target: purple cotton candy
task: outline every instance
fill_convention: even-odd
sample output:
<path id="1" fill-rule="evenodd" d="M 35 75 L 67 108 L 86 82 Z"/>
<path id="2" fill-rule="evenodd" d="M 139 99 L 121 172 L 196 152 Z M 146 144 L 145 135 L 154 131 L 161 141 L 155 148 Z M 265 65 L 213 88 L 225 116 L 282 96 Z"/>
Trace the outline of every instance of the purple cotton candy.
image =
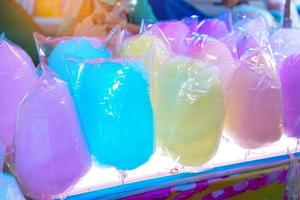
<path id="1" fill-rule="evenodd" d="M 173 52 L 178 53 L 182 52 L 182 50 L 184 47 L 186 38 L 190 32 L 190 30 L 188 26 L 184 23 L 180 21 L 175 21 L 173 22 L 168 22 L 157 24 L 157 25 L 161 30 L 164 35 L 167 39 L 171 45 Z"/>
<path id="2" fill-rule="evenodd" d="M 293 137 L 300 138 L 300 86 L 299 88 L 300 82 L 300 54 L 296 54 L 298 55 L 293 55 L 287 58 L 283 63 L 281 67 L 280 74 L 281 83 L 282 87 L 283 108 L 284 114 L 284 125 L 286 132 L 287 136 Z"/>
<path id="3" fill-rule="evenodd" d="M 24 50 L 8 41 L 4 39 L 0 39 L 0 105 L 0 144 L 4 145 L 6 152 L 6 158 L 10 159 L 12 148 L 14 135 L 15 121 L 15 117 L 18 106 L 26 94 L 30 86 L 33 79 L 37 77 L 36 70 L 33 63 L 31 59 Z"/>
<path id="4" fill-rule="evenodd" d="M 17 176 L 24 190 L 31 197 L 39 199 L 48 198 L 52 196 L 61 194 L 78 181 L 89 169 L 91 165 L 91 159 L 84 141 L 73 101 L 69 93 L 67 85 L 49 72 L 47 70 L 35 83 L 26 97 L 21 104 L 18 110 L 14 149 L 14 165 Z"/>
<path id="5" fill-rule="evenodd" d="M 228 34 L 229 34 L 229 31 L 225 22 L 217 19 L 208 19 L 210 20 L 205 20 L 199 23 L 195 30 L 193 31 L 199 34 L 205 34 L 211 36 L 215 38 L 220 39 L 224 37 Z"/>

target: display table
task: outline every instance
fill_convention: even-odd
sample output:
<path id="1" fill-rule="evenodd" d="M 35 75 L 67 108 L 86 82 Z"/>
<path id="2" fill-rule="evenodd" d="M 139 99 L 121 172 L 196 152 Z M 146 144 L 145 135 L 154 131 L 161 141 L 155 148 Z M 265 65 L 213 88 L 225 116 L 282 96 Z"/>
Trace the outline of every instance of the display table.
<path id="1" fill-rule="evenodd" d="M 67 199 L 117 199 L 121 198 L 130 199 L 185 199 L 189 197 L 197 197 L 197 199 L 257 199 L 263 197 L 270 199 L 282 199 L 284 196 L 288 171 L 291 160 L 287 153 L 287 147 L 290 152 L 295 152 L 297 147 L 297 140 L 284 137 L 281 140 L 268 147 L 263 148 L 251 151 L 244 150 L 223 138 L 217 154 L 210 162 L 198 169 L 170 169 L 174 162 L 155 154 L 148 163 L 134 171 L 127 172 L 127 176 L 123 181 L 123 185 L 120 179 L 120 174 L 115 170 L 110 168 L 102 169 L 95 166 L 86 177 L 72 189 L 71 194 Z M 200 171 L 195 173 L 180 173 L 180 171 Z M 300 157 L 300 152 L 294 154 Z"/>

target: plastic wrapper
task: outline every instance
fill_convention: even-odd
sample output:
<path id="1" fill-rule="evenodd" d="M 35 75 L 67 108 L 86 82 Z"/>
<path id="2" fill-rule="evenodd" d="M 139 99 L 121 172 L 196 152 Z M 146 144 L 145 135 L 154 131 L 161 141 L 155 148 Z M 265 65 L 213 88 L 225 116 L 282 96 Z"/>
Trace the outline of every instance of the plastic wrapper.
<path id="1" fill-rule="evenodd" d="M 15 120 L 17 109 L 20 103 L 26 94 L 33 80 L 37 77 L 37 73 L 34 65 L 31 59 L 27 53 L 22 49 L 16 45 L 9 41 L 5 39 L 4 34 L 0 38 L 0 97 L 1 95 L 0 104 L 0 144 L 4 145 L 6 152 L 6 159 L 10 161 L 12 152 L 14 133 L 16 124 Z"/>
<path id="2" fill-rule="evenodd" d="M 195 15 L 188 18 L 185 18 L 180 21 L 172 21 L 160 22 L 150 26 L 146 28 L 150 30 L 154 27 L 158 27 L 171 45 L 172 51 L 176 54 L 183 54 L 186 49 L 188 44 L 189 44 L 193 34 L 203 35 L 207 35 L 217 39 L 220 39 L 224 37 L 229 34 L 232 28 L 231 16 L 229 11 L 221 15 L 217 18 L 209 19 L 198 21 L 198 19 Z"/>
<path id="3" fill-rule="evenodd" d="M 297 157 L 293 154 L 289 152 L 290 160 L 291 158 L 290 166 L 288 170 L 286 187 L 285 194 L 286 199 L 291 200 L 296 200 L 300 198 L 300 169 Z"/>
<path id="4" fill-rule="evenodd" d="M 204 34 L 208 35 L 217 39 L 221 39 L 225 37 L 231 32 L 232 28 L 232 19 L 231 12 L 229 11 L 225 11 L 225 13 L 221 14 L 219 17 L 211 19 L 206 19 L 202 21 L 198 22 L 200 23 L 191 31 L 200 34 Z"/>
<path id="5" fill-rule="evenodd" d="M 69 74 L 71 82 L 69 84 L 75 96 L 85 136 L 88 142 L 89 148 L 92 154 L 98 163 L 103 166 L 111 166 L 121 170 L 131 170 L 136 168 L 147 162 L 154 150 L 153 113 L 149 93 L 149 82 L 145 68 L 142 62 L 121 60 L 108 60 L 106 61 L 98 60 L 83 62 L 73 60 L 69 60 L 68 67 L 70 69 L 74 67 L 81 66 L 80 72 Z M 73 70 L 68 71 L 73 72 Z"/>
<path id="6" fill-rule="evenodd" d="M 76 183 L 90 169 L 91 163 L 91 158 L 81 130 L 74 103 L 69 93 L 67 84 L 61 80 L 41 62 L 42 74 L 34 84 L 18 108 L 14 147 L 14 169 L 20 183 L 28 196 L 38 199 L 46 199 L 51 198 L 57 195 L 64 195 L 64 192 Z"/>
<path id="7" fill-rule="evenodd" d="M 139 35 L 127 38 L 123 43 L 121 47 L 120 53 L 121 57 L 129 58 L 133 58 L 140 59 L 144 63 L 147 68 L 148 73 L 150 76 L 150 89 L 152 101 L 155 107 L 155 92 L 157 75 L 159 72 L 162 64 L 172 56 L 172 52 L 168 42 L 163 34 L 162 34 L 160 29 L 154 28 Z"/>
<path id="8" fill-rule="evenodd" d="M 36 33 L 35 38 L 38 50 L 39 56 L 41 61 L 47 60 L 49 67 L 53 69 L 64 81 L 68 81 L 68 73 L 66 68 L 65 59 L 67 58 L 71 58 L 84 61 L 89 59 L 108 58 L 112 57 L 111 51 L 105 47 L 101 41 L 97 38 L 79 37 L 66 37 L 50 38 L 52 37 L 47 38 L 41 35 Z"/>
<path id="9" fill-rule="evenodd" d="M 229 87 L 229 83 L 236 68 L 236 62 L 226 44 L 212 37 L 205 35 L 196 35 L 198 34 L 192 36 L 189 40 L 185 54 L 190 57 L 197 59 L 209 65 L 213 65 L 219 70 L 223 91 L 227 94 Z"/>
<path id="10" fill-rule="evenodd" d="M 157 105 L 155 108 L 157 141 L 159 147 L 182 165 L 195 167 L 203 164 L 212 158 L 217 149 L 222 132 L 224 113 L 224 101 L 218 69 L 212 65 L 208 65 L 197 60 L 186 57 L 173 57 L 164 63 L 158 76 L 157 87 Z"/>
<path id="11" fill-rule="evenodd" d="M 270 35 L 269 27 L 267 25 L 263 17 L 257 17 L 253 19 L 244 19 L 239 21 L 234 25 L 233 30 L 230 34 L 223 38 L 222 37 L 222 41 L 225 43 L 232 53 L 232 56 L 237 60 L 242 57 L 242 55 L 248 51 L 248 49 L 264 47 L 267 47 L 270 43 L 269 39 Z"/>
<path id="12" fill-rule="evenodd" d="M 279 78 L 277 76 L 275 60 L 268 40 L 268 35 L 263 31 L 266 30 L 262 27 L 255 30 L 258 32 L 252 32 L 251 34 L 259 43 L 258 47 L 252 48 L 248 48 L 240 58 L 238 67 L 234 74 L 230 84 L 230 91 L 228 99 L 228 104 L 225 123 L 225 129 L 227 133 L 236 143 L 245 148 L 252 149 L 267 145 L 279 140 L 282 134 L 282 113 L 281 90 Z M 254 21 L 249 24 L 255 23 L 257 21 Z"/>
<path id="13" fill-rule="evenodd" d="M 173 52 L 180 54 L 184 48 L 184 47 L 186 44 L 186 38 L 190 35 L 191 31 L 190 27 L 182 21 L 171 21 L 169 22 L 164 22 L 156 24 L 154 25 L 156 26 L 160 29 L 170 44 Z"/>
<path id="14" fill-rule="evenodd" d="M 300 41 L 299 37 L 300 33 L 300 29 L 285 28 L 281 28 L 275 32 L 271 35 L 271 45 L 274 52 L 274 55 L 276 59 L 277 65 L 278 70 L 279 70 L 284 60 L 289 56 L 300 53 Z"/>
<path id="15" fill-rule="evenodd" d="M 5 150 L 3 146 L 2 147 L 0 143 L 0 199 L 3 200 L 25 200 L 25 199 L 19 188 L 19 187 L 16 181 L 13 176 L 7 173 L 2 173 L 2 168 L 4 161 L 4 154 Z"/>
<path id="16" fill-rule="evenodd" d="M 300 138 L 300 109 L 299 101 L 300 99 L 300 90 L 299 86 L 300 76 L 300 54 L 296 54 L 286 58 L 281 67 L 280 72 L 280 76 L 282 88 L 283 105 L 284 117 L 284 123 L 285 133 L 289 136 L 293 137 Z"/>
<path id="17" fill-rule="evenodd" d="M 34 36 L 40 61 L 44 61 L 48 59 L 48 62 L 57 62 L 61 64 L 65 57 L 73 57 L 76 59 L 85 59 L 104 58 L 112 56 L 110 51 L 105 47 L 103 43 L 104 39 L 96 37 L 46 37 L 38 33 L 34 33 Z M 49 61 L 51 58 L 53 61 Z"/>

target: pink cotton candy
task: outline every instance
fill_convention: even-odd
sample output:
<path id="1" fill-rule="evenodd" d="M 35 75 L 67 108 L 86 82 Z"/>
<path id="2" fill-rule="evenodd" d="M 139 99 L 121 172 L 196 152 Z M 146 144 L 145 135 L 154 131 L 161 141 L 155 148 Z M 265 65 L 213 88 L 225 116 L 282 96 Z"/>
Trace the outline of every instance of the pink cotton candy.
<path id="1" fill-rule="evenodd" d="M 37 77 L 36 70 L 33 63 L 31 59 L 24 50 L 8 41 L 4 39 L 0 39 L 0 105 L 0 143 L 5 146 L 6 151 L 7 159 L 9 159 L 11 154 L 14 135 L 14 131 L 16 123 L 15 118 L 17 109 L 21 101 L 26 94 L 30 86 L 33 79 Z"/>
<path id="2" fill-rule="evenodd" d="M 208 19 L 210 20 L 205 20 L 199 23 L 194 32 L 196 32 L 199 34 L 205 34 L 213 37 L 217 39 L 220 39 L 224 37 L 228 34 L 229 34 L 229 31 L 225 22 L 217 19 Z"/>
<path id="3" fill-rule="evenodd" d="M 228 134 L 236 143 L 245 148 L 251 149 L 260 147 L 264 145 L 270 144 L 280 139 L 282 134 L 281 130 L 282 124 L 281 95 L 280 84 L 275 72 L 268 62 L 268 58 L 260 51 L 252 50 L 254 51 L 248 51 L 242 58 L 239 66 L 233 76 L 231 84 L 225 123 L 225 128 Z"/>
<path id="4" fill-rule="evenodd" d="M 172 50 L 176 53 L 178 53 L 182 52 L 182 49 L 184 49 L 186 43 L 185 42 L 186 37 L 187 37 L 190 32 L 190 30 L 188 26 L 184 23 L 180 21 L 176 21 L 172 22 L 167 22 L 158 24 L 158 26 L 171 45 Z"/>
<path id="5" fill-rule="evenodd" d="M 52 197 L 56 195 L 60 195 L 77 182 L 89 169 L 91 165 L 91 159 L 84 140 L 73 100 L 70 95 L 66 83 L 60 80 L 49 72 L 45 72 L 35 83 L 26 97 L 23 101 L 18 109 L 14 148 L 14 166 L 16 174 L 23 189 L 29 196 L 38 199 L 43 199 Z"/>
<path id="6" fill-rule="evenodd" d="M 203 35 L 202 36 L 193 38 L 194 39 L 190 40 L 188 46 L 186 54 L 187 55 L 194 58 L 199 59 L 203 62 L 206 63 L 213 65 L 218 67 L 220 71 L 222 84 L 224 91 L 227 91 L 229 82 L 235 69 L 236 64 L 231 52 L 224 43 L 214 38 Z"/>

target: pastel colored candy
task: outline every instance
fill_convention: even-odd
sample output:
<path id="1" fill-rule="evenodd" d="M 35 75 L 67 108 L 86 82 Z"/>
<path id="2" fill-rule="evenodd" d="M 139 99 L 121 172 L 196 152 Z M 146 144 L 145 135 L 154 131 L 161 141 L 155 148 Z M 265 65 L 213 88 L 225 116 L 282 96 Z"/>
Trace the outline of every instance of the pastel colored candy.
<path id="1" fill-rule="evenodd" d="M 31 59 L 26 52 L 19 47 L 3 39 L 0 39 L 0 102 L 0 144 L 5 145 L 6 151 L 7 159 L 10 159 L 12 149 L 14 134 L 16 123 L 15 121 L 17 109 L 21 101 L 25 96 L 28 90 L 33 79 L 37 77 L 36 70 L 33 63 Z"/>
<path id="2" fill-rule="evenodd" d="M 75 106 L 65 83 L 56 77 L 50 72 L 46 71 L 35 84 L 31 89 L 29 94 L 23 101 L 18 110 L 16 131 L 15 135 L 14 158 L 14 165 L 17 176 L 22 186 L 29 196 L 39 199 L 61 194 L 77 182 L 89 169 L 91 165 L 91 158 L 82 134 L 80 125 L 76 113 Z"/>
<path id="3" fill-rule="evenodd" d="M 100 45 L 93 40 L 89 40 L 80 36 L 79 38 L 75 38 L 58 43 L 55 47 L 51 52 L 48 59 L 48 65 L 59 75 L 62 80 L 68 81 L 68 77 L 69 77 L 71 73 L 75 73 L 78 68 L 72 68 L 70 69 L 65 65 L 66 59 L 84 60 L 104 58 L 110 58 L 112 55 L 110 51 L 106 48 L 104 46 Z M 71 70 L 76 70 L 74 71 Z"/>
<path id="4" fill-rule="evenodd" d="M 293 55 L 286 58 L 281 67 L 280 71 L 280 75 L 282 90 L 283 103 L 284 119 L 284 126 L 287 136 L 293 137 L 300 138 L 300 89 L 299 85 L 300 81 L 300 54 L 296 54 L 298 55 Z"/>
<path id="5" fill-rule="evenodd" d="M 136 58 L 142 60 L 147 68 L 150 76 L 150 90 L 152 102 L 154 107 L 156 103 L 155 97 L 156 85 L 157 74 L 159 73 L 161 66 L 171 55 L 171 50 L 170 52 L 168 45 L 164 41 L 164 40 L 157 36 L 146 32 L 146 33 L 127 39 L 123 44 L 121 48 L 121 56 L 127 58 Z"/>
<path id="6" fill-rule="evenodd" d="M 197 38 L 194 38 L 192 42 L 189 44 L 188 49 L 186 54 L 191 57 L 197 59 L 198 59 L 205 63 L 215 66 L 219 69 L 221 74 L 222 86 L 225 92 L 226 90 L 227 92 L 229 83 L 236 66 L 236 64 L 231 52 L 225 44 L 217 39 L 206 36 L 201 36 Z"/>
<path id="7" fill-rule="evenodd" d="M 178 158 L 181 164 L 189 166 L 199 166 L 211 159 L 217 149 L 221 135 L 224 116 L 224 101 L 218 71 L 215 67 L 209 66 L 198 61 L 187 57 L 174 57 L 166 62 L 163 66 L 158 78 L 157 106 L 155 110 L 156 122 L 156 132 L 158 146 L 171 154 L 175 160 Z"/>
<path id="8" fill-rule="evenodd" d="M 79 78 L 80 88 L 79 96 L 77 102 L 84 131 L 91 153 L 101 165 L 113 166 L 121 170 L 130 170 L 138 167 L 148 161 L 153 152 L 154 145 L 153 114 L 149 94 L 149 83 L 143 71 L 142 73 L 143 64 L 139 62 L 132 62 L 106 61 L 102 63 L 85 63 L 83 71 Z"/>
<path id="9" fill-rule="evenodd" d="M 12 175 L 5 173 L 1 174 L 0 172 L 0 199 L 3 200 L 25 200 L 25 198 L 20 190 L 20 189 L 16 181 Z"/>
<path id="10" fill-rule="evenodd" d="M 269 63 L 270 60 L 258 51 L 248 51 L 241 59 L 239 67 L 236 70 L 232 79 L 228 101 L 225 124 L 225 129 L 227 133 L 236 143 L 245 148 L 253 149 L 270 144 L 278 140 L 282 136 L 281 127 L 282 123 L 281 94 L 280 85 L 276 75 Z"/>
<path id="11" fill-rule="evenodd" d="M 129 38 L 125 41 L 124 42 L 121 48 L 121 55 L 122 57 L 131 58 L 137 58 L 142 60 L 148 69 L 148 70 L 151 75 L 157 72 L 164 61 L 168 59 L 171 54 L 167 45 L 163 40 L 157 36 L 146 33 L 144 33 L 144 34 Z"/>
<path id="12" fill-rule="evenodd" d="M 182 52 L 182 48 L 183 49 L 186 42 L 185 40 L 187 36 L 188 36 L 190 32 L 190 28 L 184 23 L 180 21 L 175 21 L 173 22 L 168 22 L 157 24 L 157 25 L 168 40 L 171 45 L 173 52 L 178 53 Z"/>
<path id="13" fill-rule="evenodd" d="M 225 22 L 217 19 L 207 19 L 209 20 L 204 20 L 198 24 L 198 25 L 194 31 L 195 32 L 199 34 L 204 34 L 208 35 L 217 39 L 220 39 L 228 35 L 229 33 L 229 31 Z"/>

